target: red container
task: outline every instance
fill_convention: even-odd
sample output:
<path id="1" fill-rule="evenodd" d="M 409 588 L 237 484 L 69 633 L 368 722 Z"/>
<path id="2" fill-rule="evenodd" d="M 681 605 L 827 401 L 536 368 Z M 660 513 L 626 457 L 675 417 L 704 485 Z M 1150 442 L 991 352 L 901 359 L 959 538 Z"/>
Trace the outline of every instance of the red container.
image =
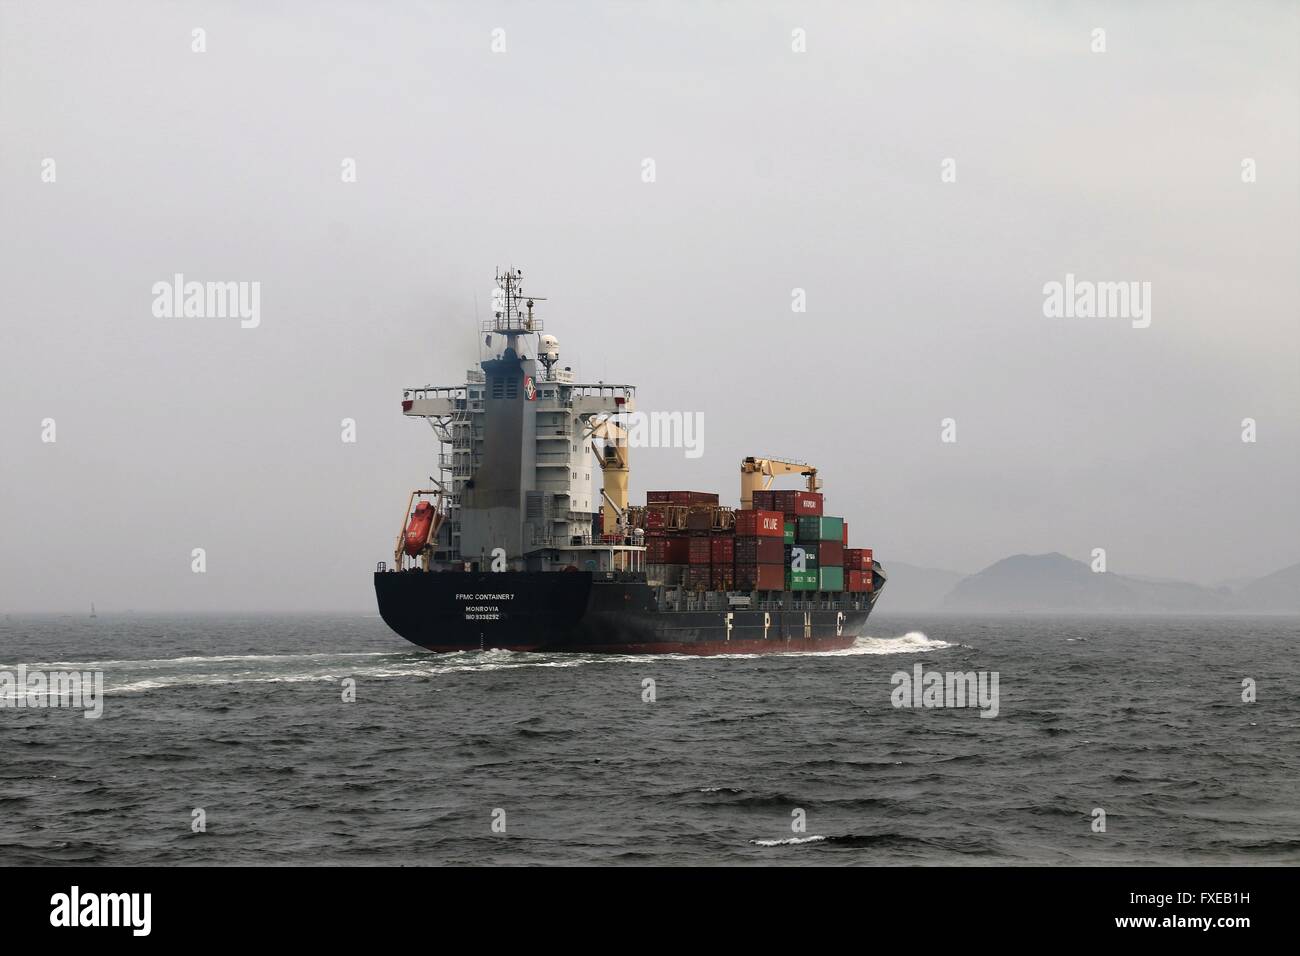
<path id="1" fill-rule="evenodd" d="M 851 592 L 864 592 L 868 590 L 865 578 L 865 573 L 858 570 L 850 570 L 846 572 L 846 582 L 847 590 Z"/>
<path id="2" fill-rule="evenodd" d="M 842 543 L 838 541 L 821 541 L 818 546 L 818 555 L 819 567 L 842 567 L 844 560 L 844 549 Z"/>
<path id="3" fill-rule="evenodd" d="M 756 490 L 752 494 L 751 508 L 755 510 L 777 510 L 774 504 L 774 498 L 775 492 L 771 491 L 760 491 Z"/>
<path id="4" fill-rule="evenodd" d="M 823 516 L 824 497 L 821 493 L 803 492 L 795 492 L 795 506 L 794 515 L 799 516 Z"/>
<path id="5" fill-rule="evenodd" d="M 847 571 L 861 571 L 863 567 L 862 562 L 862 549 L 845 548 L 844 551 L 844 566 Z"/>
<path id="6" fill-rule="evenodd" d="M 645 528 L 648 530 L 658 530 L 666 528 L 666 513 L 662 510 L 648 510 L 644 512 L 645 520 Z"/>
<path id="7" fill-rule="evenodd" d="M 686 570 L 685 583 L 688 590 L 708 590 L 711 579 L 711 569 L 706 565 L 692 565 Z"/>
<path id="8" fill-rule="evenodd" d="M 784 561 L 784 544 L 781 538 L 756 537 L 742 538 L 736 538 L 735 549 L 735 561 L 737 565 L 743 564 L 747 565 L 768 564 L 782 565 Z"/>
<path id="9" fill-rule="evenodd" d="M 670 492 L 664 491 L 651 491 L 647 493 L 647 504 L 662 503 L 667 503 L 671 501 Z"/>
<path id="10" fill-rule="evenodd" d="M 718 493 L 693 492 L 688 492 L 689 497 L 688 504 L 701 504 L 717 506 L 719 503 L 719 497 Z"/>
<path id="11" fill-rule="evenodd" d="M 664 536 L 660 537 L 647 537 L 646 542 L 647 551 L 646 560 L 648 564 L 687 564 L 689 554 L 687 538 L 673 536 Z"/>
<path id="12" fill-rule="evenodd" d="M 784 515 L 780 512 L 768 510 L 740 510 L 735 512 L 735 533 L 739 536 L 750 536 L 783 538 L 784 530 Z"/>
<path id="13" fill-rule="evenodd" d="M 692 565 L 701 565 L 708 566 L 711 562 L 711 539 L 704 536 L 688 538 L 688 563 Z"/>
<path id="14" fill-rule="evenodd" d="M 738 563 L 735 570 L 735 582 L 737 590 L 770 590 L 779 591 L 784 589 L 784 568 L 779 564 L 749 564 L 743 565 Z"/>
<path id="15" fill-rule="evenodd" d="M 774 510 L 778 510 L 788 516 L 823 516 L 824 497 L 821 493 L 792 491 L 778 491 L 772 493 L 774 497 L 772 504 Z"/>
<path id="16" fill-rule="evenodd" d="M 849 543 L 849 530 L 848 521 L 843 521 L 843 528 L 842 543 L 845 548 L 847 548 Z"/>
<path id="17" fill-rule="evenodd" d="M 715 566 L 724 566 L 728 568 L 733 564 L 735 557 L 735 538 L 728 536 L 716 535 L 710 538 L 710 551 L 711 563 Z"/>
<path id="18" fill-rule="evenodd" d="M 735 589 L 734 572 L 730 566 L 723 567 L 715 566 L 711 570 L 710 581 L 712 590 L 719 591 L 729 591 Z"/>

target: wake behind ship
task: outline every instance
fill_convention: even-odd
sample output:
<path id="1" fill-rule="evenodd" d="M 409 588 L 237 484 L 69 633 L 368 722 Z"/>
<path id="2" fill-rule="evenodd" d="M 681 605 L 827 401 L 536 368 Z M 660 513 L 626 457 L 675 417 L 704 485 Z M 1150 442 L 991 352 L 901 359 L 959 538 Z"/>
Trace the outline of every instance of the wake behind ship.
<path id="1" fill-rule="evenodd" d="M 855 641 L 886 581 L 870 549 L 848 547 L 848 524 L 825 514 L 817 468 L 803 462 L 749 457 L 741 461 L 740 509 L 722 506 L 716 493 L 686 491 L 648 492 L 646 505 L 629 505 L 629 420 L 636 413 L 634 385 L 578 384 L 570 367 L 559 367 L 559 343 L 543 326 L 516 270 L 498 275 L 493 317 L 480 326 L 489 355 L 460 385 L 407 388 L 402 401 L 403 415 L 427 420 L 440 444 L 433 487 L 411 492 L 390 566 L 381 561 L 373 577 L 381 616 L 394 632 L 433 651 L 496 649 L 629 653 L 757 653 L 846 648 Z M 807 490 L 771 490 L 779 475 L 801 476 Z"/>

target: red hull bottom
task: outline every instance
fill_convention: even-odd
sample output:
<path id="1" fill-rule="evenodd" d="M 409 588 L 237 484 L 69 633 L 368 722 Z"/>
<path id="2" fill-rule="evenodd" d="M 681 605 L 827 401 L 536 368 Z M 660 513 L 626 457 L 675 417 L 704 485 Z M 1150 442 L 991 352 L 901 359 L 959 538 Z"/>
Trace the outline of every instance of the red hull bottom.
<path id="1" fill-rule="evenodd" d="M 423 645 L 427 650 L 437 653 L 447 653 L 486 650 L 507 650 L 517 652 L 582 653 L 637 655 L 670 654 L 713 656 L 733 654 L 763 654 L 843 650 L 852 646 L 856 638 L 852 636 L 830 638 L 775 640 L 744 640 L 688 642 L 662 642 L 570 645 L 512 644 L 505 647 L 493 646 L 490 641 L 481 648 L 477 645 Z"/>

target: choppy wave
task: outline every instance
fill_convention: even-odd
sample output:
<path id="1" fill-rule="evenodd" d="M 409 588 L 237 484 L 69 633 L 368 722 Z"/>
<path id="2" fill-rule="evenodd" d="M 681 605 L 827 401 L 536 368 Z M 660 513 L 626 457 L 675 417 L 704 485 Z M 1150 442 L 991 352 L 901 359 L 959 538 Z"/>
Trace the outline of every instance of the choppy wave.
<path id="1" fill-rule="evenodd" d="M 1251 673 L 1267 660 L 1280 687 L 1298 681 L 1293 619 L 1052 619 L 872 618 L 874 630 L 843 651 L 765 655 L 750 661 L 721 657 L 467 652 L 439 655 L 404 645 L 378 619 L 269 617 L 110 622 L 88 636 L 80 623 L 41 619 L 0 625 L 0 654 L 36 670 L 102 671 L 108 696 L 101 721 L 74 712 L 3 710 L 5 777 L 0 863 L 35 865 L 114 863 L 125 865 L 412 864 L 896 864 L 1013 863 L 1095 865 L 1296 864 L 1295 741 L 1300 712 L 1284 695 L 1265 706 L 1245 706 L 1221 675 Z M 997 720 L 981 720 L 973 710 L 894 708 L 886 674 L 922 659 L 945 671 L 959 654 L 962 670 L 1001 669 L 1006 706 Z M 1124 808 L 1116 839 L 1090 839 L 1089 812 L 1099 803 Z M 507 808 L 523 839 L 489 837 L 487 807 Z M 214 832 L 192 840 L 189 807 L 206 807 Z M 343 706 L 338 679 L 357 678 L 357 702 Z M 810 834 L 789 829 L 794 807 L 806 809 Z M 643 698 L 644 676 L 655 676 L 657 701 Z"/>

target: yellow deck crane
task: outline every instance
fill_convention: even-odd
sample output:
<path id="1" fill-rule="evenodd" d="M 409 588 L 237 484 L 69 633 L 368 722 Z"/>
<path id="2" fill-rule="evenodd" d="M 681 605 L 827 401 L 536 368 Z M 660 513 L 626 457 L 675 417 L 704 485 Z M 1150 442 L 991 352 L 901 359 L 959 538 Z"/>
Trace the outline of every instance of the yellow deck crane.
<path id="1" fill-rule="evenodd" d="M 783 459 L 746 457 L 741 464 L 741 484 L 740 503 L 741 509 L 748 510 L 752 508 L 752 497 L 755 490 L 768 490 L 777 475 L 798 474 L 807 477 L 807 491 L 818 492 L 823 484 L 817 476 L 817 468 L 807 463 Z"/>
<path id="2" fill-rule="evenodd" d="M 605 533 L 615 533 L 625 523 L 628 504 L 629 452 L 627 431 L 612 418 L 600 418 L 592 421 L 588 438 L 599 440 L 599 445 L 593 442 L 591 447 L 603 472 L 602 507 L 602 525 Z"/>

